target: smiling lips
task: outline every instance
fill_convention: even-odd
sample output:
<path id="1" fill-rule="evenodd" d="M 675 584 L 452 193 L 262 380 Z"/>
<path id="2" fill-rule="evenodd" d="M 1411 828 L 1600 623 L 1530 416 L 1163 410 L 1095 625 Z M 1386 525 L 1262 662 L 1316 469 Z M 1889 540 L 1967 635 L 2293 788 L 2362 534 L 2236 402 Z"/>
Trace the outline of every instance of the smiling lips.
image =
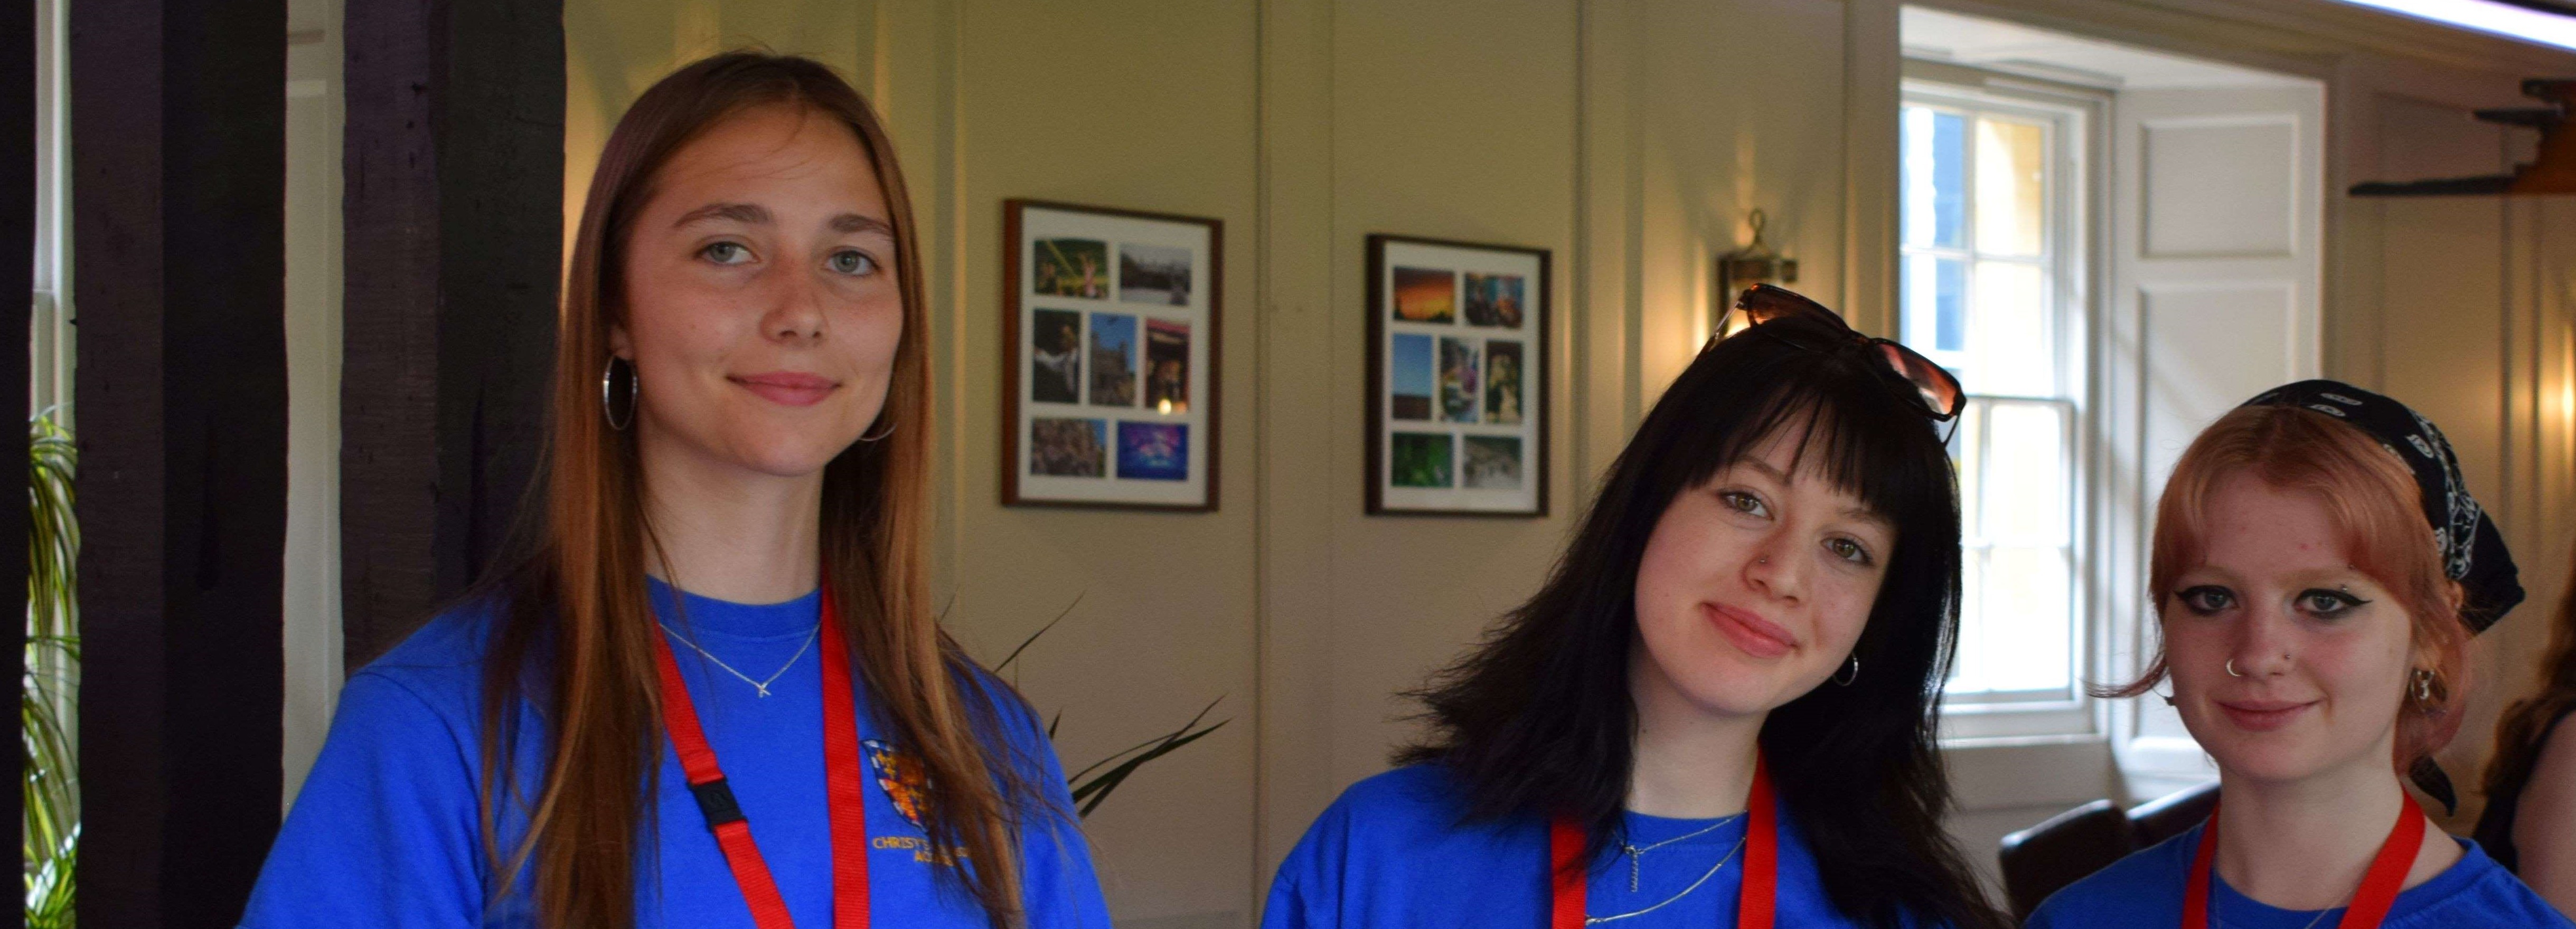
<path id="1" fill-rule="evenodd" d="M 2217 705 L 2232 723 L 2242 729 L 2259 732 L 2276 730 L 2290 724 L 2315 705 L 2315 701 L 2250 700 L 2216 701 Z"/>
<path id="2" fill-rule="evenodd" d="M 784 405 L 802 407 L 820 402 L 838 386 L 837 382 L 812 374 L 789 372 L 774 372 L 754 375 L 730 377 L 731 381 L 770 401 Z"/>
<path id="3" fill-rule="evenodd" d="M 1797 637 L 1787 629 L 1750 612 L 1716 603 L 1704 602 L 1699 605 L 1704 617 L 1737 648 L 1754 657 L 1767 659 L 1784 656 L 1797 646 Z"/>

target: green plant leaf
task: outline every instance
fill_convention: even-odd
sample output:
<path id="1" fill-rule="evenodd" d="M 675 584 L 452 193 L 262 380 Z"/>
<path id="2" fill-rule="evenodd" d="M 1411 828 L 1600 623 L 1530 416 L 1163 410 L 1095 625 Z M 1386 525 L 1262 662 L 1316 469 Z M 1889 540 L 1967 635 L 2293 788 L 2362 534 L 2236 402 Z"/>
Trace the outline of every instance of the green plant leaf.
<path id="1" fill-rule="evenodd" d="M 1199 729 L 1198 724 L 1223 699 L 1221 695 L 1178 729 L 1099 761 L 1068 778 L 1071 799 L 1081 805 L 1077 815 L 1087 818 L 1128 777 L 1144 765 L 1203 737 L 1231 721 L 1226 719 Z M 1130 753 L 1138 753 L 1088 781 L 1080 781 L 1083 776 Z"/>
<path id="2" fill-rule="evenodd" d="M 76 700 L 81 654 L 77 614 L 76 567 L 80 541 L 72 494 L 77 448 L 47 410 L 30 420 L 30 506 L 29 593 L 22 680 L 21 737 L 27 763 L 22 776 L 23 808 L 22 837 L 25 924 L 33 929 L 64 929 L 73 925 L 73 890 L 80 825 Z"/>
<path id="3" fill-rule="evenodd" d="M 1021 654 L 1040 637 L 1068 617 L 1083 599 L 1084 593 L 1078 595 L 1055 617 L 1028 636 L 1000 662 L 992 666 L 992 670 L 997 674 L 1014 663 Z"/>

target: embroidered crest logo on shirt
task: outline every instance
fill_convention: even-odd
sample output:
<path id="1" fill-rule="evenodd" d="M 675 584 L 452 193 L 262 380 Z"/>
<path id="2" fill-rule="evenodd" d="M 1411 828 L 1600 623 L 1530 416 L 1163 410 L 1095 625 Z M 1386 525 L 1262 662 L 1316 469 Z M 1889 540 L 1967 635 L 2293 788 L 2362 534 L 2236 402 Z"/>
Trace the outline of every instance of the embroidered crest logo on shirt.
<path id="1" fill-rule="evenodd" d="M 926 771 L 916 758 L 887 742 L 877 739 L 866 739 L 862 744 L 876 774 L 877 783 L 900 813 L 917 828 L 923 828 L 921 812 L 924 804 L 928 785 Z"/>

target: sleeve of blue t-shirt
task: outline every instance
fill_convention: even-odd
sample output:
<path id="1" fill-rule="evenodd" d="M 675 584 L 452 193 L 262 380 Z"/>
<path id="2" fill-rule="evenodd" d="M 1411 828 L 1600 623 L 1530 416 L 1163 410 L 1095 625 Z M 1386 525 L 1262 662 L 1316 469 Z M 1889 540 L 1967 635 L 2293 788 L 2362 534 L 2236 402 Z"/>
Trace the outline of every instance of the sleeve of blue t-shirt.
<path id="1" fill-rule="evenodd" d="M 482 924 L 485 887 L 477 800 L 475 741 L 401 680 L 370 670 L 352 677 L 342 691 L 328 738 L 273 845 L 240 925 L 253 929 L 366 926 L 400 929 L 465 929 Z"/>
<path id="2" fill-rule="evenodd" d="M 1332 893 L 1338 884 L 1323 873 L 1330 863 L 1346 859 L 1349 816 L 1345 801 L 1338 801 L 1320 815 L 1283 862 L 1275 877 L 1263 909 L 1261 929 L 1327 929 L 1338 926 L 1338 901 Z"/>

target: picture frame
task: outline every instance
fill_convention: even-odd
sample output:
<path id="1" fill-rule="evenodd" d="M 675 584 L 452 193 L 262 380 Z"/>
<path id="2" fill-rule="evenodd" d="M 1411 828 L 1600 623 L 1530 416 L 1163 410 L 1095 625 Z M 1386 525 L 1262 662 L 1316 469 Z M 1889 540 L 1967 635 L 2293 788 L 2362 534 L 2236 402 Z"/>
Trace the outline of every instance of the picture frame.
<path id="1" fill-rule="evenodd" d="M 1023 199 L 1004 202 L 1002 504 L 1208 512 L 1218 509 L 1223 222 L 1217 219 Z"/>
<path id="2" fill-rule="evenodd" d="M 1548 514 L 1551 254 L 1543 249 L 1373 233 L 1367 237 L 1367 439 L 1366 512 L 1371 515 L 1538 517 Z"/>

